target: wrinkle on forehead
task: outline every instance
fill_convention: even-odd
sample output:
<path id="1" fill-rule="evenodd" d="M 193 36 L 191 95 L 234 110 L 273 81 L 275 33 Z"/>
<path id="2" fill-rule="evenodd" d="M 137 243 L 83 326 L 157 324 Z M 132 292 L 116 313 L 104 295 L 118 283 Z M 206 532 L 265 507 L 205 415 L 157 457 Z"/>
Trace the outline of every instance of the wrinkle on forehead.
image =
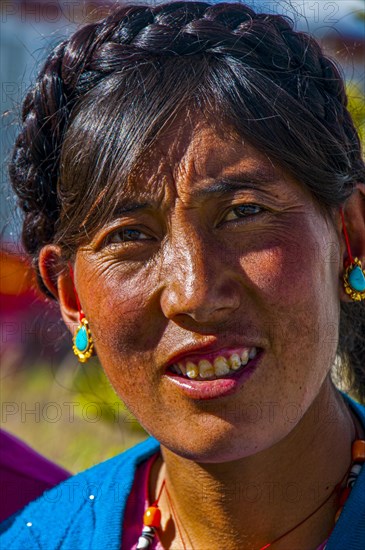
<path id="1" fill-rule="evenodd" d="M 155 201 L 162 202 L 167 199 L 171 200 L 178 196 L 188 198 L 190 189 L 209 180 L 213 180 L 219 177 L 233 175 L 236 170 L 247 170 L 251 173 L 257 172 L 259 177 L 261 171 L 276 173 L 275 167 L 265 154 L 261 154 L 248 143 L 231 128 L 222 126 L 218 128 L 216 124 L 209 124 L 205 121 L 192 122 L 188 119 L 186 123 L 173 125 L 162 133 L 149 150 L 145 153 L 129 176 L 128 181 L 130 185 L 125 190 L 127 195 L 131 193 L 141 199 L 153 196 Z M 262 162 L 258 162 L 258 155 Z"/>

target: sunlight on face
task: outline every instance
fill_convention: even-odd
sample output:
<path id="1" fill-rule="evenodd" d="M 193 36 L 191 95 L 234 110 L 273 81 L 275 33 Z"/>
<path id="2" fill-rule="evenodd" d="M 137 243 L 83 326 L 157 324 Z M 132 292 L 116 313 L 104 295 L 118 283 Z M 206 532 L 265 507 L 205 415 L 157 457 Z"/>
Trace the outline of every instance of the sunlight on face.
<path id="1" fill-rule="evenodd" d="M 319 392 L 333 362 L 337 344 L 337 334 L 329 333 L 329 327 L 338 326 L 339 304 L 337 295 L 339 255 L 330 262 L 317 256 L 332 243 L 338 243 L 335 231 L 321 213 L 308 191 L 250 145 L 208 125 L 202 124 L 194 128 L 187 125 L 170 133 L 156 145 L 144 167 L 130 179 L 134 183 L 123 194 L 115 218 L 97 232 L 91 243 L 78 251 L 76 265 L 80 299 L 91 328 L 100 360 L 115 389 L 144 427 L 164 445 L 177 453 L 206 462 L 232 460 L 267 448 L 287 435 L 300 420 Z M 208 344 L 227 354 L 238 347 L 255 346 L 260 352 L 260 359 L 252 375 L 230 393 L 209 399 L 196 399 L 172 381 L 166 370 L 173 357 L 190 349 Z"/>

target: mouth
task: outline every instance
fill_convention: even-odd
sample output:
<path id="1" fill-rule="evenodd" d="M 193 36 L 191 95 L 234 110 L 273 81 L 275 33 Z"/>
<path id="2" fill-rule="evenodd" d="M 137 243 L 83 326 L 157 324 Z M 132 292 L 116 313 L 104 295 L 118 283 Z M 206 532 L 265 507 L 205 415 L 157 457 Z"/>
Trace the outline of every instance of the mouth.
<path id="1" fill-rule="evenodd" d="M 196 358 L 187 358 L 174 363 L 167 368 L 166 374 L 184 379 L 199 381 L 212 381 L 222 379 L 229 378 L 237 374 L 247 368 L 260 352 L 260 348 L 254 347 L 243 347 L 232 350 L 221 351 L 213 356 L 207 356 Z"/>

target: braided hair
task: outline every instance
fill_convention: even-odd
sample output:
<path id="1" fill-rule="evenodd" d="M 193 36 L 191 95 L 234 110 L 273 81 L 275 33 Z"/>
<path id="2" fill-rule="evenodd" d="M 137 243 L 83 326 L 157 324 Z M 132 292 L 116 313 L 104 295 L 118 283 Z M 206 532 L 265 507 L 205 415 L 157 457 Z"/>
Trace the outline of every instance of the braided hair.
<path id="1" fill-rule="evenodd" d="M 326 212 L 339 207 L 351 194 L 357 182 L 365 182 L 365 170 L 358 136 L 347 108 L 347 99 L 342 78 L 334 62 L 324 55 L 316 41 L 307 34 L 294 31 L 292 21 L 284 16 L 256 13 L 243 3 L 217 3 L 176 1 L 155 6 L 130 4 L 119 6 L 101 21 L 83 26 L 52 51 L 23 103 L 22 128 L 17 138 L 10 166 L 10 178 L 24 215 L 23 242 L 37 269 L 39 252 L 46 243 L 59 243 L 66 260 L 110 215 L 116 203 L 119 190 L 128 184 L 128 177 L 169 122 L 184 114 L 198 113 L 231 129 L 274 159 L 309 190 Z M 364 364 L 365 304 L 342 304 L 338 353 L 345 365 L 350 388 L 360 400 L 365 399 L 365 368 Z"/>

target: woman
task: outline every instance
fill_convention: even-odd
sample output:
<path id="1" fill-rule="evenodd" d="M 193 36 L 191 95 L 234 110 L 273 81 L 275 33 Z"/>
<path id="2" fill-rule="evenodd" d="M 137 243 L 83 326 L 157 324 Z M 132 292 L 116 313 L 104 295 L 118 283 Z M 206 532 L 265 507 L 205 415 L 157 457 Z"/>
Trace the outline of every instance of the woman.
<path id="1" fill-rule="evenodd" d="M 365 530 L 364 407 L 336 388 L 331 379 L 331 369 L 341 357 L 343 382 L 349 381 L 354 397 L 365 398 L 363 339 L 365 283 L 361 261 L 365 259 L 365 174 L 359 140 L 347 109 L 343 83 L 337 69 L 308 35 L 294 32 L 291 22 L 279 16 L 257 14 L 245 5 L 174 2 L 153 7 L 128 5 L 102 21 L 82 28 L 52 52 L 23 106 L 23 128 L 17 141 L 10 171 L 13 185 L 25 214 L 23 240 L 35 263 L 45 292 L 59 301 L 63 318 L 74 337 L 74 351 L 84 363 L 95 351 L 114 388 L 152 437 L 144 443 L 59 485 L 3 525 L 2 544 L 7 548 L 108 548 L 279 549 L 363 549 Z"/>

